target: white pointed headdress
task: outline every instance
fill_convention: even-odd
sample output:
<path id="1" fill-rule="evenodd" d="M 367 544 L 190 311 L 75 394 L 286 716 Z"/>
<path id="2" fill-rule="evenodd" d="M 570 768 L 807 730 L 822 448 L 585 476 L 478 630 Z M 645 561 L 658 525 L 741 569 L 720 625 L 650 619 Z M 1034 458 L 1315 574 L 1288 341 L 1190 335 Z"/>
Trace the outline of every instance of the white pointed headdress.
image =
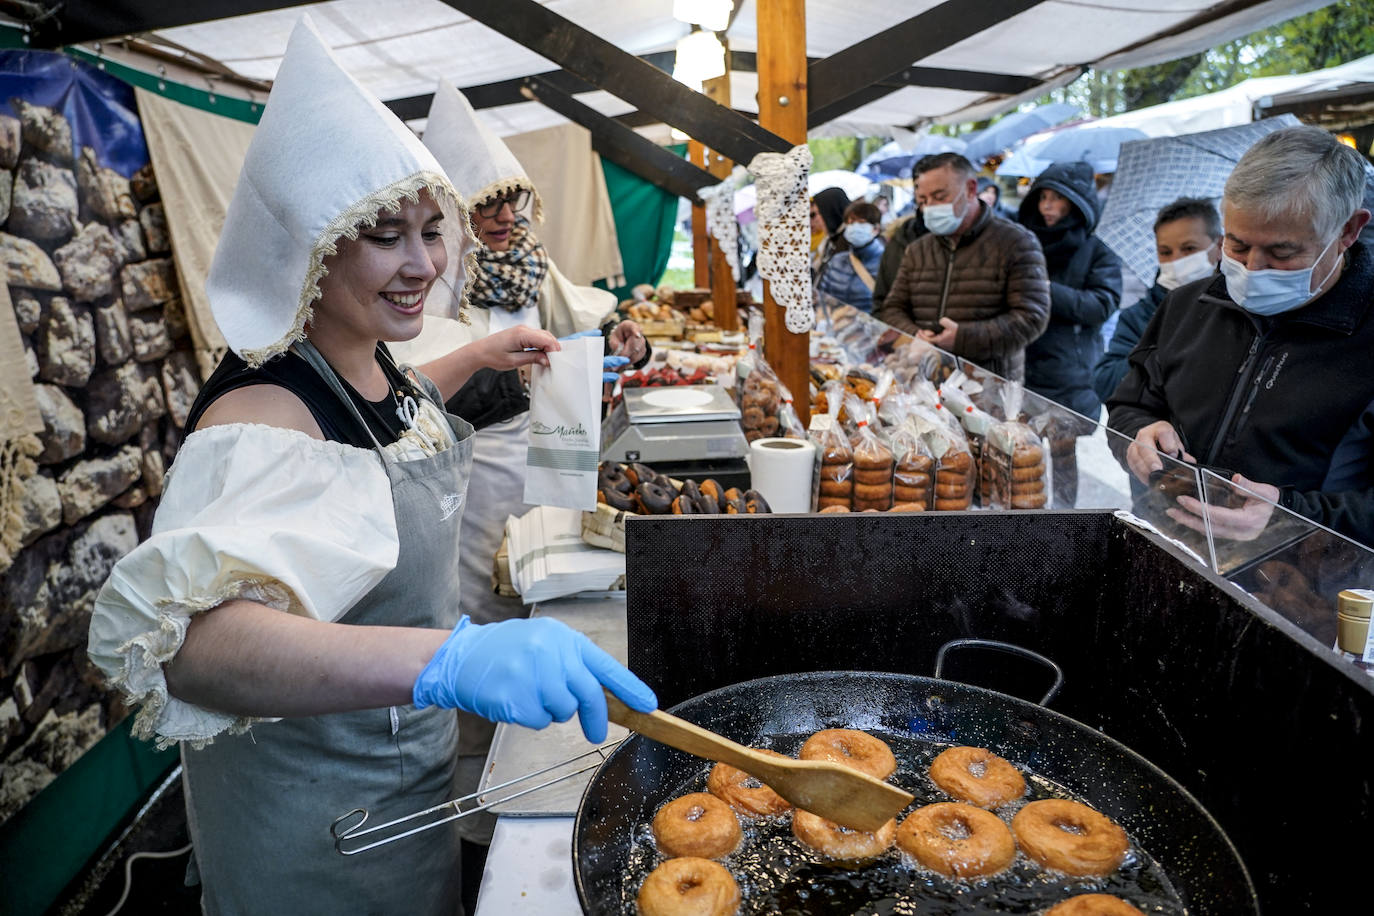
<path id="1" fill-rule="evenodd" d="M 381 210 L 392 212 L 427 191 L 445 214 L 442 231 L 448 251 L 447 290 L 438 283 L 427 298 L 426 312 L 461 318 L 467 281 L 473 276 L 476 242 L 466 218 L 463 200 L 433 155 L 395 115 L 344 71 L 305 15 L 294 29 L 230 203 L 206 285 L 212 312 L 230 348 L 252 366 L 260 365 L 302 338 L 325 272 L 324 259 L 336 253 L 339 239 L 356 239 L 361 229 L 374 225 Z"/>
<path id="2" fill-rule="evenodd" d="M 441 79 L 436 89 L 423 136 L 424 145 L 432 152 L 471 207 L 497 196 L 519 189 L 529 190 L 534 201 L 533 212 L 536 220 L 542 219 L 542 201 L 537 189 L 508 147 L 476 114 L 467 98 L 449 82 Z"/>

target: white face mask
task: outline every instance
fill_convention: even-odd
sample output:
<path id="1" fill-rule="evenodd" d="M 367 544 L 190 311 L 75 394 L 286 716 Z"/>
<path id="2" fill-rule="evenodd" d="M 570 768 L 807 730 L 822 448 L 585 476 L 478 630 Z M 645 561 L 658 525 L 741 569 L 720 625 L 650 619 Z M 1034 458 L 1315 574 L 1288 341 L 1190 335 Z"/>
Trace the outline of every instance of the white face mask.
<path id="1" fill-rule="evenodd" d="M 941 236 L 948 236 L 957 231 L 964 218 L 965 214 L 956 212 L 952 203 L 943 204 L 929 204 L 922 207 L 922 216 L 927 229 L 934 234 Z"/>
<path id="2" fill-rule="evenodd" d="M 1171 290 L 1211 275 L 1215 268 L 1209 256 L 1209 250 L 1202 250 L 1174 260 L 1170 262 L 1160 263 L 1157 283 L 1166 290 Z"/>
<path id="3" fill-rule="evenodd" d="M 1304 305 L 1312 299 L 1316 289 L 1320 289 L 1335 272 L 1341 262 L 1339 257 L 1319 284 L 1312 283 L 1315 266 L 1337 240 L 1338 236 L 1326 245 L 1310 267 L 1296 270 L 1264 269 L 1251 271 L 1241 263 L 1223 252 L 1221 267 L 1231 299 L 1247 311 L 1257 315 L 1270 316 L 1293 310 Z"/>
<path id="4" fill-rule="evenodd" d="M 864 247 L 874 239 L 877 231 L 875 226 L 866 222 L 847 223 L 843 231 L 844 236 L 851 246 L 858 248 Z"/>

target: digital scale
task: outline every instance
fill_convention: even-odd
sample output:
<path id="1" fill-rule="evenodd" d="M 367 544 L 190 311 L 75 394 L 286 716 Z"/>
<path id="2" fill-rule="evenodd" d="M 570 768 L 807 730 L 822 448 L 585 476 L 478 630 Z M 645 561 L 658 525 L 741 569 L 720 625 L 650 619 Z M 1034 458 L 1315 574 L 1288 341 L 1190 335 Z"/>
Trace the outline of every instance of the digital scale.
<path id="1" fill-rule="evenodd" d="M 741 412 L 726 389 L 718 385 L 685 386 L 632 388 L 624 390 L 622 400 L 602 423 L 602 459 L 609 461 L 655 464 L 691 462 L 727 462 L 743 459 L 750 449 L 740 426 Z"/>

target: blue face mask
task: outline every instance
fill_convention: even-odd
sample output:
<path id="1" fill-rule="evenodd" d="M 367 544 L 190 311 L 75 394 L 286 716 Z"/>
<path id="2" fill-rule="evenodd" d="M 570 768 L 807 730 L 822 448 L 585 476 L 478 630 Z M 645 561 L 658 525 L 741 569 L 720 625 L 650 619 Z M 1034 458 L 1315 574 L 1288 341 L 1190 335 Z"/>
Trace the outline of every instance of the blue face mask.
<path id="1" fill-rule="evenodd" d="M 1226 280 L 1228 293 L 1233 301 L 1252 314 L 1270 316 L 1294 310 L 1306 304 L 1313 298 L 1315 289 L 1320 289 L 1335 272 L 1341 263 L 1339 258 L 1320 283 L 1313 284 L 1312 279 L 1315 266 L 1337 240 L 1333 238 L 1308 268 L 1294 270 L 1266 269 L 1250 270 L 1241 263 L 1223 252 L 1220 269 Z"/>
<path id="2" fill-rule="evenodd" d="M 850 245 L 855 248 L 862 248 L 871 242 L 875 238 L 877 230 L 872 224 L 865 222 L 848 223 L 844 228 L 843 235 Z"/>
<path id="3" fill-rule="evenodd" d="M 934 235 L 947 236 L 956 232 L 964 219 L 965 213 L 956 213 L 952 202 L 943 204 L 928 204 L 922 208 L 922 217 L 926 226 Z"/>

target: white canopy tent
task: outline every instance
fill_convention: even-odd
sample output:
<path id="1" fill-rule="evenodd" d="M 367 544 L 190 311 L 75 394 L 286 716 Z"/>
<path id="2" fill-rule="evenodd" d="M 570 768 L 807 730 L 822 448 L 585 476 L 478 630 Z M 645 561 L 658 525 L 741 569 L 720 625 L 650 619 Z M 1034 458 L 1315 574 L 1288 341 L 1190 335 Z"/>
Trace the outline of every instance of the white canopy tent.
<path id="1" fill-rule="evenodd" d="M 815 128 L 814 133 L 848 135 L 890 132 L 892 127 L 978 119 L 1006 110 L 1075 78 L 1085 66 L 1129 67 L 1188 54 L 1324 5 L 1327 0 L 1046 0 L 994 24 L 975 35 L 911 63 L 921 67 L 1007 75 L 1038 80 L 1034 87 L 1014 96 L 958 89 L 905 86 Z M 384 101 L 431 93 L 440 76 L 464 88 L 558 69 L 548 60 L 438 0 L 335 0 L 154 31 L 149 37 L 216 62 L 245 77 L 269 81 L 275 73 L 290 30 L 303 10 L 309 11 L 322 34 L 352 74 Z M 632 54 L 670 51 L 690 27 L 672 18 L 672 0 L 541 0 L 547 8 Z M 939 0 L 813 0 L 807 3 L 807 53 L 812 58 L 824 58 L 941 4 Z M 503 136 L 564 123 L 562 117 L 534 102 L 484 109 L 480 114 Z M 745 0 L 727 34 L 732 51 L 756 51 L 754 0 Z M 756 112 L 757 75 L 736 71 L 731 77 L 734 108 Z M 627 114 L 631 106 L 606 92 L 580 93 L 579 100 L 607 115 Z M 232 83 L 219 83 L 217 91 L 235 93 Z"/>

